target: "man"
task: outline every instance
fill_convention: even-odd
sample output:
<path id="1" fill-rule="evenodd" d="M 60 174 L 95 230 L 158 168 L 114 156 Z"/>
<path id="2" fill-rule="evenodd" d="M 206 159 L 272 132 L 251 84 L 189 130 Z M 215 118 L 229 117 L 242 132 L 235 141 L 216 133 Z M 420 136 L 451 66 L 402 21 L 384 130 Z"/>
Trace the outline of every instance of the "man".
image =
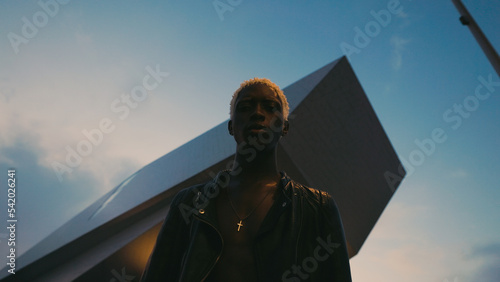
<path id="1" fill-rule="evenodd" d="M 283 172 L 279 172 L 277 166 L 277 148 L 280 138 L 286 135 L 289 129 L 287 100 L 280 88 L 267 79 L 255 78 L 244 82 L 234 94 L 231 103 L 228 130 L 236 142 L 236 152 L 231 171 L 222 171 L 212 181 L 184 189 L 174 198 L 143 276 L 143 281 L 337 281 L 351 281 L 349 262 L 341 219 L 336 204 L 328 194 L 302 185 L 292 180 Z"/>

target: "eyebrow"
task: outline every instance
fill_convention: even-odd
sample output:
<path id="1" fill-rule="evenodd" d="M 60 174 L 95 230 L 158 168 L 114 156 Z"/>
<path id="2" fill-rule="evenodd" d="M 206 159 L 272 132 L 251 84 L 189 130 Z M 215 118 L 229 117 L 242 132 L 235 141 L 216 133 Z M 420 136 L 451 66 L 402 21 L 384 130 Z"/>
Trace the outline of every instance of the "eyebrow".
<path id="1" fill-rule="evenodd" d="M 268 98 L 262 100 L 265 102 L 272 103 L 276 103 L 280 105 L 281 107 L 281 102 L 278 98 L 272 99 L 266 99 Z M 252 101 L 256 99 L 249 97 L 243 97 L 245 98 L 238 99 L 237 103 L 244 102 Z"/>

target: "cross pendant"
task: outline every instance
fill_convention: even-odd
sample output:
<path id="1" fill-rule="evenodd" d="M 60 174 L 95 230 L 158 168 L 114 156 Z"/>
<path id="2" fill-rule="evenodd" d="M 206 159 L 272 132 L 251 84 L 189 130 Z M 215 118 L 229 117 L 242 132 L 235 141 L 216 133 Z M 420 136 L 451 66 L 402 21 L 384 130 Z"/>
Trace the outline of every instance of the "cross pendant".
<path id="1" fill-rule="evenodd" d="M 237 222 L 238 227 L 237 231 L 240 231 L 240 228 L 243 226 L 242 221 L 241 219 L 238 224 Z"/>

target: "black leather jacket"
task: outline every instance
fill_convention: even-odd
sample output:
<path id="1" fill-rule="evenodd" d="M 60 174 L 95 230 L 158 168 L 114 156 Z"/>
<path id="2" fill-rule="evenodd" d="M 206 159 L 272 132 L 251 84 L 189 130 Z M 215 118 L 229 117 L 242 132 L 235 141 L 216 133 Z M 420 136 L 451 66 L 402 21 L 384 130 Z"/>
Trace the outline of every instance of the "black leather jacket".
<path id="1" fill-rule="evenodd" d="M 282 173 L 281 184 L 273 205 L 265 218 L 255 239 L 254 246 L 255 265 L 259 281 L 333 281 L 344 282 L 351 281 L 350 268 L 343 228 L 337 206 L 328 193 L 306 187 L 290 179 L 286 174 Z M 143 281 L 204 281 L 220 257 L 224 243 L 219 231 L 215 209 L 215 199 L 223 187 L 222 183 L 227 176 L 222 171 L 215 179 L 205 184 L 196 185 L 180 191 L 174 199 L 162 228 L 158 236 L 156 244 L 142 278 Z"/>

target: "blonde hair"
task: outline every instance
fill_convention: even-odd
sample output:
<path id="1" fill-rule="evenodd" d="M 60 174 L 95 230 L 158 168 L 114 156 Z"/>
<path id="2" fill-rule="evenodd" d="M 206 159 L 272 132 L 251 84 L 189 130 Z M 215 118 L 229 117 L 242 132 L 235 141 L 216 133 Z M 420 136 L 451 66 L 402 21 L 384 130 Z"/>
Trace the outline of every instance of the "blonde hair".
<path id="1" fill-rule="evenodd" d="M 235 105 L 237 99 L 242 90 L 246 88 L 254 85 L 261 84 L 267 86 L 277 94 L 278 98 L 281 103 L 283 118 L 284 121 L 288 120 L 289 110 L 289 105 L 287 101 L 286 97 L 281 89 L 273 82 L 266 78 L 258 78 L 256 77 L 251 79 L 247 80 L 240 84 L 240 86 L 234 93 L 231 100 L 230 105 L 230 115 L 231 119 L 233 118 Z"/>

